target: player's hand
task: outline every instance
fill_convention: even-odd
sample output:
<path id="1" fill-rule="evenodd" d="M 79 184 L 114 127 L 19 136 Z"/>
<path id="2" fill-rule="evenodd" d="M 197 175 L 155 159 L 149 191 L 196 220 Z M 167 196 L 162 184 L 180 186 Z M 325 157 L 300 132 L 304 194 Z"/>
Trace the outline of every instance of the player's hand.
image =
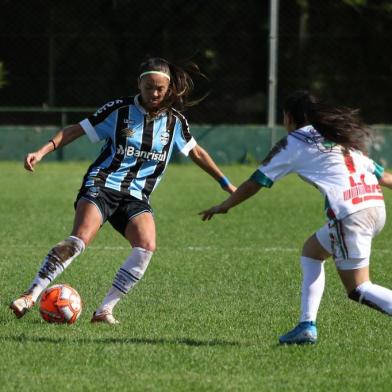
<path id="1" fill-rule="evenodd" d="M 237 187 L 231 184 L 228 185 L 228 186 L 221 188 L 230 194 L 234 193 L 236 191 Z"/>
<path id="2" fill-rule="evenodd" d="M 32 153 L 28 153 L 25 158 L 24 161 L 24 168 L 29 171 L 34 171 L 34 167 L 42 158 L 42 154 L 38 153 L 39 152 L 36 152 Z"/>
<path id="3" fill-rule="evenodd" d="M 198 214 L 201 215 L 202 215 L 202 221 L 209 220 L 216 214 L 222 214 L 227 213 L 228 210 L 223 208 L 222 205 L 218 205 L 203 211 Z"/>

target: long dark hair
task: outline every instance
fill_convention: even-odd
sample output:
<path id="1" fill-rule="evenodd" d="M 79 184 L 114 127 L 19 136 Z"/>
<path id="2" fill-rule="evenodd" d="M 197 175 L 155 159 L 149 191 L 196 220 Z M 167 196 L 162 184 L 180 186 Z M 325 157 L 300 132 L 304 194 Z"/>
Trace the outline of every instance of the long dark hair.
<path id="1" fill-rule="evenodd" d="M 294 121 L 298 128 L 308 124 L 312 125 L 324 138 L 340 145 L 347 149 L 356 149 L 366 153 L 371 135 L 371 131 L 369 127 L 364 124 L 359 115 L 359 110 L 346 107 L 339 107 L 330 105 L 322 101 L 307 91 L 301 91 L 295 92 L 288 97 L 284 104 L 284 111 L 292 116 Z"/>
<path id="2" fill-rule="evenodd" d="M 207 79 L 196 64 L 192 62 L 187 62 L 185 65 L 181 66 L 176 65 L 162 58 L 154 57 L 155 58 L 150 58 L 141 64 L 139 70 L 139 75 L 145 72 L 152 71 L 159 71 L 167 74 L 170 78 L 169 90 L 166 95 L 164 102 L 164 107 L 174 107 L 178 110 L 181 111 L 188 107 L 196 105 L 204 99 L 208 94 L 203 95 L 201 98 L 195 99 L 189 99 L 194 88 L 194 83 L 190 74 Z"/>

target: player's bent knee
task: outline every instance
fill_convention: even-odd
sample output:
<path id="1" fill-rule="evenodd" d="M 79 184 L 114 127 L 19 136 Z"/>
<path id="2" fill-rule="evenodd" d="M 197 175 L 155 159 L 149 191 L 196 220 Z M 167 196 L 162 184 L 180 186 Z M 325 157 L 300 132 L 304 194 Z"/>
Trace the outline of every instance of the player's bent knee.
<path id="1" fill-rule="evenodd" d="M 370 282 L 364 282 L 366 283 L 359 286 L 359 287 L 353 290 L 348 293 L 348 297 L 352 300 L 361 304 L 365 305 L 388 315 L 392 315 L 392 301 L 386 300 L 388 299 L 380 300 L 377 295 L 371 295 L 372 287 L 380 287 L 374 285 Z M 365 289 L 361 288 L 365 285 L 367 285 Z"/>
<path id="2" fill-rule="evenodd" d="M 138 248 L 143 249 L 149 252 L 154 253 L 156 249 L 156 245 L 155 241 L 148 240 L 146 241 L 141 241 L 137 243 L 132 244 L 133 249 Z"/>
<path id="3" fill-rule="evenodd" d="M 85 248 L 85 243 L 79 238 L 75 236 L 71 236 L 66 239 L 60 242 L 55 246 L 52 249 L 49 254 L 51 256 L 56 259 L 56 262 L 63 263 L 72 258 L 80 254 Z"/>
<path id="4" fill-rule="evenodd" d="M 89 232 L 83 231 L 74 231 L 73 233 L 72 231 L 72 236 L 73 236 L 81 240 L 85 246 L 85 247 L 89 245 L 94 238 L 95 237 L 95 233 L 93 234 Z"/>
<path id="5" fill-rule="evenodd" d="M 148 244 L 142 248 L 144 248 L 144 249 L 152 253 L 154 253 L 156 250 L 156 246 L 155 242 L 154 244 L 150 243 L 152 244 Z"/>

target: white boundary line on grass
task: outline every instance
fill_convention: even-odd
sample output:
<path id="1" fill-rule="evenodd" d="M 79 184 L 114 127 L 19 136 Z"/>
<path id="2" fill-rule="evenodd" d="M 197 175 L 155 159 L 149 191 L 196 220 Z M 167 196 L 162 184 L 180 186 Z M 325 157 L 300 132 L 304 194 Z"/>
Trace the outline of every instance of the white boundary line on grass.
<path id="1" fill-rule="evenodd" d="M 241 251 L 246 251 L 269 252 L 296 253 L 300 252 L 301 248 L 277 247 L 269 247 L 247 246 L 234 246 L 228 250 Z M 222 248 L 215 246 L 187 246 L 180 249 L 184 250 L 196 252 L 217 251 L 221 251 Z M 128 246 L 95 246 L 93 245 L 88 247 L 89 249 L 96 250 L 112 251 L 113 250 L 128 250 L 131 248 Z M 34 245 L 10 245 L 6 246 L 1 246 L 0 249 L 48 249 L 47 247 Z M 377 253 L 386 254 L 392 254 L 392 249 L 373 249 L 373 252 Z M 161 247 L 161 249 L 165 249 L 167 247 Z"/>
<path id="2" fill-rule="evenodd" d="M 241 247 L 234 247 L 230 248 L 230 250 L 251 251 L 258 251 L 271 252 L 280 251 L 286 253 L 292 252 L 296 252 L 300 250 L 300 248 L 288 248 L 270 247 L 262 248 L 264 247 L 251 246 L 247 246 Z M 215 246 L 190 246 L 183 248 L 190 251 L 200 251 L 217 250 L 221 250 L 222 248 Z"/>
<path id="3" fill-rule="evenodd" d="M 272 252 L 276 251 L 289 252 L 294 252 L 299 251 L 299 248 L 288 248 L 270 247 L 266 248 L 254 246 L 255 247 L 249 246 L 248 247 L 244 246 L 245 247 L 231 247 L 230 250 L 235 250 L 250 251 L 254 250 Z M 191 251 L 200 252 L 212 250 L 221 250 L 222 248 L 215 246 L 187 246 L 180 249 L 187 250 Z M 9 245 L 0 247 L 4 249 L 39 249 L 48 248 L 43 246 L 37 245 Z M 126 250 L 131 248 L 128 246 L 95 246 L 93 245 L 88 247 L 88 249 L 97 250 Z M 159 247 L 163 249 L 168 247 Z"/>

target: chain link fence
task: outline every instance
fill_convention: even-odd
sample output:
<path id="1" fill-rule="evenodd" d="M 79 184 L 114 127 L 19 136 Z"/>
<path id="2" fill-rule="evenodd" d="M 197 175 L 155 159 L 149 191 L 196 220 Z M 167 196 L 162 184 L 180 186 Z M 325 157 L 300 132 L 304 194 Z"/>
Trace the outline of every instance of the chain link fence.
<path id="1" fill-rule="evenodd" d="M 222 124 L 265 124 L 267 120 L 269 21 L 269 0 L 199 0 L 195 1 L 175 0 L 156 1 L 116 0 L 69 0 L 65 2 L 41 0 L 2 0 L 0 18 L 0 62 L 5 81 L 0 81 L 0 119 L 3 124 L 48 124 L 59 118 L 57 113 L 11 112 L 7 107 L 70 107 L 95 108 L 112 98 L 134 94 L 137 90 L 138 65 L 148 56 L 162 56 L 176 63 L 192 59 L 208 77 L 209 81 L 200 81 L 195 94 L 211 93 L 202 103 L 189 111 L 188 116 L 193 123 Z M 366 121 L 373 123 L 392 123 L 392 111 L 388 108 L 392 89 L 392 1 L 362 0 L 332 0 L 328 1 L 306 0 L 281 0 L 279 7 L 278 70 L 278 111 L 285 95 L 298 88 L 309 88 L 317 93 L 338 103 L 361 108 Z M 69 113 L 70 120 L 78 121 L 84 113 Z"/>

